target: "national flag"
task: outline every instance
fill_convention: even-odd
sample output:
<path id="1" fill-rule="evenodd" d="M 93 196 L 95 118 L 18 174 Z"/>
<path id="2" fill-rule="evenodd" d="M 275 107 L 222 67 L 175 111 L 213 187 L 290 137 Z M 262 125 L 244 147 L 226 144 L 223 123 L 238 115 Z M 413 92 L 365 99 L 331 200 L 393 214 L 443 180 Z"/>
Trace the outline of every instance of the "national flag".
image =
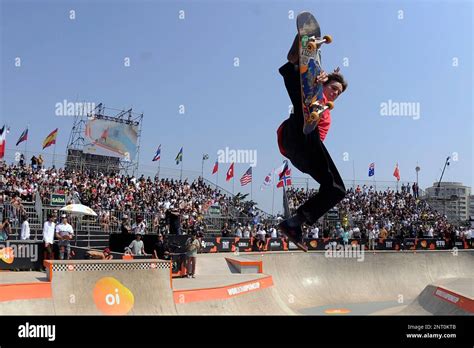
<path id="1" fill-rule="evenodd" d="M 177 155 L 175 159 L 177 166 L 181 161 L 182 163 L 183 157 L 183 147 L 182 147 Z"/>
<path id="2" fill-rule="evenodd" d="M 226 177 L 226 181 L 229 181 L 232 177 L 233 179 L 234 173 L 234 163 L 232 163 L 227 172 Z"/>
<path id="3" fill-rule="evenodd" d="M 264 181 L 261 186 L 261 191 L 272 184 L 273 176 L 273 171 L 272 171 L 265 177 Z"/>
<path id="4" fill-rule="evenodd" d="M 56 140 L 58 132 L 58 128 L 57 128 L 53 131 L 44 139 L 43 144 L 43 150 L 48 147 L 54 144 L 56 144 Z"/>
<path id="5" fill-rule="evenodd" d="M 291 186 L 292 183 L 291 178 L 291 169 L 287 169 L 284 174 L 279 176 L 280 178 L 280 179 L 277 185 L 277 188 L 289 186 Z"/>
<path id="6" fill-rule="evenodd" d="M 369 167 L 368 175 L 369 177 L 374 176 L 375 172 L 375 164 L 374 162 L 370 164 Z"/>
<path id="7" fill-rule="evenodd" d="M 240 180 L 241 186 L 244 186 L 252 182 L 252 167 L 249 167 L 249 168 L 244 174 L 241 178 Z"/>
<path id="8" fill-rule="evenodd" d="M 400 181 L 400 174 L 398 164 L 397 162 L 393 175 L 393 176 L 397 178 L 397 181 Z"/>
<path id="9" fill-rule="evenodd" d="M 5 154 L 6 141 L 6 137 L 5 124 L 0 130 L 0 159 L 2 159 L 3 158 Z"/>
<path id="10" fill-rule="evenodd" d="M 152 161 L 156 161 L 160 160 L 161 156 L 161 144 L 160 144 L 152 160 Z"/>
<path id="11" fill-rule="evenodd" d="M 213 168 L 212 175 L 218 172 L 218 160 L 216 160 L 216 161 Z"/>
<path id="12" fill-rule="evenodd" d="M 26 128 L 22 133 L 20 136 L 20 137 L 17 142 L 16 145 L 17 146 L 22 142 L 27 140 L 28 138 L 28 128 Z"/>
<path id="13" fill-rule="evenodd" d="M 286 160 L 284 160 L 282 166 L 278 168 L 277 172 L 279 177 L 279 180 L 281 180 L 283 175 L 285 174 L 289 167 L 288 166 L 288 161 Z"/>

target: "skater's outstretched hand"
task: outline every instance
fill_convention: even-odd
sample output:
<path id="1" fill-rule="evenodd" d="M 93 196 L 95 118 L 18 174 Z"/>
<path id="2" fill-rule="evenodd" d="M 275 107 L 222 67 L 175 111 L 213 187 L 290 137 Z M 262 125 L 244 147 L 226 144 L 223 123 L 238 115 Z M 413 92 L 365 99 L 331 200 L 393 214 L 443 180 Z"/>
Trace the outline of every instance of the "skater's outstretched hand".
<path id="1" fill-rule="evenodd" d="M 317 76 L 316 81 L 318 83 L 325 83 L 328 79 L 328 75 L 325 71 L 321 71 L 321 73 Z"/>

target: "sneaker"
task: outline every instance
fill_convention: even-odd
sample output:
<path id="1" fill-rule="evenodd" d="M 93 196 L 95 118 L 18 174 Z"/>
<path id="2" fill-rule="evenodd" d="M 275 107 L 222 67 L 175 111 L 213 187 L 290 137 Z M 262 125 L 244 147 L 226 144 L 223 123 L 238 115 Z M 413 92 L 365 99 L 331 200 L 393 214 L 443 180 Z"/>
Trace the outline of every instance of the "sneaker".
<path id="1" fill-rule="evenodd" d="M 191 278 L 191 275 L 189 274 L 188 273 L 187 278 Z"/>
<path id="2" fill-rule="evenodd" d="M 195 278 L 195 275 L 193 274 L 190 276 L 193 278 Z"/>
<path id="3" fill-rule="evenodd" d="M 302 226 L 289 226 L 287 220 L 283 220 L 278 226 L 278 227 L 282 234 L 283 234 L 287 237 L 289 241 L 293 242 L 299 249 L 304 251 L 307 252 L 308 250 L 306 246 L 303 241 L 303 233 L 301 227 Z"/>

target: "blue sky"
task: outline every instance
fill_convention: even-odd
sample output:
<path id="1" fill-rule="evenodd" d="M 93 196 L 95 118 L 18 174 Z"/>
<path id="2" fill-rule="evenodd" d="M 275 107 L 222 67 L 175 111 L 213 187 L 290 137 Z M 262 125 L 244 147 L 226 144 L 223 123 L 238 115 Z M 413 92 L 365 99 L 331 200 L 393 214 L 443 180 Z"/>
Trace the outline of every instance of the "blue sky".
<path id="1" fill-rule="evenodd" d="M 1 0 L 1 71 L 0 118 L 11 127 L 7 145 L 10 156 L 15 151 L 14 143 L 28 123 L 30 128 L 28 151 L 41 152 L 41 141 L 55 127 L 60 128 L 56 153 L 65 154 L 73 118 L 54 116 L 55 104 L 64 100 L 93 102 L 120 109 L 133 107 L 135 111 L 144 113 L 140 158 L 142 167 L 153 169 L 152 158 L 158 144 L 162 144 L 162 167 L 178 168 L 173 161 L 180 148 L 184 147 L 184 170 L 200 171 L 202 154 L 207 152 L 210 157 L 205 166 L 205 176 L 215 182 L 209 175 L 220 148 L 257 150 L 257 165 L 254 169 L 253 196 L 265 210 L 271 211 L 273 190 L 260 191 L 259 187 L 268 172 L 282 163 L 276 142 L 276 129 L 287 116 L 290 102 L 278 69 L 285 62 L 287 52 L 296 32 L 295 18 L 298 11 L 309 10 L 315 14 L 325 34 L 332 35 L 334 42 L 323 50 L 323 68 L 329 72 L 339 65 L 350 85 L 337 102 L 332 114 L 332 125 L 325 143 L 344 180 L 353 180 L 353 163 L 357 180 L 367 180 L 368 163 L 376 162 L 376 181 L 393 180 L 393 168 L 398 161 L 403 182 L 415 180 L 415 165 L 421 166 L 420 185 L 424 189 L 438 179 L 446 156 L 456 156 L 445 174 L 444 181 L 458 181 L 473 187 L 473 101 L 472 34 L 473 4 L 467 1 L 106 1 L 23 1 Z M 388 101 L 420 103 L 420 118 L 380 115 L 380 104 Z M 250 185 L 240 189 L 238 179 L 248 168 L 248 164 L 236 164 L 236 191 L 250 192 Z M 224 181 L 228 164 L 220 164 L 219 184 L 231 191 L 233 185 Z M 276 191 L 275 211 L 281 210 L 281 192 Z M 124 57 L 130 57 L 131 67 L 124 67 Z M 69 10 L 75 10 L 76 20 L 69 19 Z M 21 67 L 15 67 L 15 57 L 21 57 Z M 185 114 L 179 114 L 179 105 L 185 105 Z M 307 177 L 294 169 L 294 176 Z M 185 19 L 179 19 L 180 10 L 184 11 Z M 234 66 L 235 58 L 239 58 L 239 67 Z M 52 153 L 54 148 L 47 148 L 44 153 Z"/>

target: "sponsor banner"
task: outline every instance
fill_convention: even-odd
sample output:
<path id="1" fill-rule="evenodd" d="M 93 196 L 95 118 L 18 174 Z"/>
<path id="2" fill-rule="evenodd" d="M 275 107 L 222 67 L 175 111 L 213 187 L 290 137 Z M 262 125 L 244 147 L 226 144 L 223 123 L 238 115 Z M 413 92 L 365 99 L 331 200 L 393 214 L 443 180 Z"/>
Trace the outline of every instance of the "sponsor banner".
<path id="1" fill-rule="evenodd" d="M 414 244 L 410 243 L 410 249 L 423 250 L 435 250 L 437 249 L 437 245 L 436 241 L 438 240 L 431 238 L 417 238 L 415 239 L 406 239 L 406 244 L 408 247 L 408 241 L 414 240 L 413 243 Z M 446 249 L 443 247 L 439 247 L 439 249 Z"/>
<path id="2" fill-rule="evenodd" d="M 288 250 L 288 248 L 286 240 L 282 238 L 267 238 L 264 250 L 267 251 L 284 251 Z"/>
<path id="3" fill-rule="evenodd" d="M 235 250 L 235 238 L 233 237 L 217 237 L 216 239 L 217 247 L 217 251 L 220 252 L 234 252 Z"/>
<path id="4" fill-rule="evenodd" d="M 66 198 L 65 194 L 55 194 L 55 193 L 50 195 L 51 201 L 50 205 L 55 206 L 65 206 L 66 204 Z"/>
<path id="5" fill-rule="evenodd" d="M 217 242 L 217 238 L 209 237 L 203 237 L 205 238 L 201 238 L 201 248 L 200 252 L 203 253 L 214 253 L 218 251 L 218 246 L 217 248 L 218 243 Z"/>
<path id="6" fill-rule="evenodd" d="M 27 241 L 8 241 L 0 243 L 0 270 L 41 270 L 44 257 L 44 246 L 43 242 Z"/>
<path id="7" fill-rule="evenodd" d="M 378 238 L 376 242 L 376 250 L 400 250 L 401 247 L 400 242 L 398 239 L 386 239 Z"/>
<path id="8" fill-rule="evenodd" d="M 245 252 L 249 252 L 253 250 L 253 239 L 251 238 L 242 238 L 236 237 L 234 240 L 234 244 L 235 250 L 233 251 Z"/>
<path id="9" fill-rule="evenodd" d="M 312 239 L 305 239 L 305 243 L 308 248 L 308 250 L 325 250 L 325 246 L 329 240 L 330 239 L 316 239 L 310 238 Z"/>
<path id="10" fill-rule="evenodd" d="M 330 244 L 335 244 L 333 245 L 341 244 L 343 244 L 342 243 L 341 239 L 337 239 L 321 238 L 317 239 L 307 238 L 309 239 L 305 239 L 305 243 L 308 248 L 308 250 L 326 250 L 326 246 Z M 360 239 L 349 239 L 349 244 L 356 246 L 357 245 L 367 245 L 366 240 Z"/>

